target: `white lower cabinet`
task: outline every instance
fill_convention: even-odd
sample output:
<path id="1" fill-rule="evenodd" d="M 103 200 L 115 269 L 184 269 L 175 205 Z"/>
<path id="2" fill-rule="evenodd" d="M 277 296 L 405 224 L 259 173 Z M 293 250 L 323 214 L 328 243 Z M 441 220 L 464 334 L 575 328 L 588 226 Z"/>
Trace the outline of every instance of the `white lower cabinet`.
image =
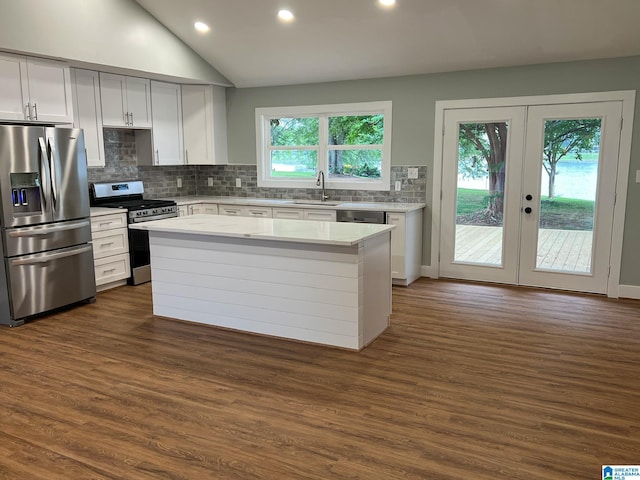
<path id="1" fill-rule="evenodd" d="M 272 217 L 278 219 L 296 219 L 300 220 L 304 219 L 304 210 L 300 208 L 272 208 Z"/>
<path id="2" fill-rule="evenodd" d="M 272 218 L 272 208 L 270 207 L 253 206 L 233 205 L 223 205 L 218 206 L 218 215 L 238 216 L 261 217 Z"/>
<path id="3" fill-rule="evenodd" d="M 218 215 L 218 205 L 211 203 L 195 203 L 197 204 L 188 205 L 188 215 L 204 214 L 213 215 Z"/>
<path id="4" fill-rule="evenodd" d="M 335 222 L 336 220 L 336 210 L 304 209 L 303 212 L 303 219 L 308 220 L 324 221 Z"/>
<path id="5" fill-rule="evenodd" d="M 321 221 L 336 221 L 336 210 L 288 208 L 273 208 L 273 218 L 288 219 L 312 220 Z"/>
<path id="6" fill-rule="evenodd" d="M 126 213 L 118 213 L 91 217 L 91 223 L 95 276 L 97 290 L 99 291 L 125 284 L 130 275 L 130 266 L 128 236 Z"/>
<path id="7" fill-rule="evenodd" d="M 404 213 L 387 213 L 387 223 L 397 226 L 391 233 L 391 262 L 393 283 L 400 285 L 408 285 L 421 276 L 422 238 L 422 218 L 423 210 L 419 209 Z"/>

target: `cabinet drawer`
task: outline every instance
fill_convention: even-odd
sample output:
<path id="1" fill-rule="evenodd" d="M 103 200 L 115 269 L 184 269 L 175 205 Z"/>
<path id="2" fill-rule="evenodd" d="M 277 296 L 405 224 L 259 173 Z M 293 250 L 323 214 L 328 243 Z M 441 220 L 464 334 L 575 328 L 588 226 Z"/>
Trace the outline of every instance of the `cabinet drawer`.
<path id="1" fill-rule="evenodd" d="M 272 218 L 272 208 L 268 207 L 264 207 L 246 206 L 244 209 L 244 215 L 252 217 L 261 217 Z"/>
<path id="2" fill-rule="evenodd" d="M 130 263 L 128 253 L 125 253 L 94 260 L 96 286 L 102 285 L 119 280 L 128 278 L 130 275 Z"/>
<path id="3" fill-rule="evenodd" d="M 244 210 L 242 206 L 223 205 L 219 205 L 218 210 L 220 215 L 228 215 L 243 216 L 244 214 Z"/>
<path id="4" fill-rule="evenodd" d="M 291 208 L 273 208 L 272 215 L 273 213 L 273 218 L 286 219 L 303 219 L 303 209 Z"/>
<path id="5" fill-rule="evenodd" d="M 124 213 L 119 213 L 108 215 L 99 216 L 91 218 L 91 229 L 92 233 L 102 231 L 121 228 L 126 228 L 127 224 L 126 213 L 122 212 Z"/>
<path id="6" fill-rule="evenodd" d="M 304 209 L 304 219 L 309 220 L 325 221 L 336 222 L 336 210 Z"/>
<path id="7" fill-rule="evenodd" d="M 94 232 L 92 236 L 93 238 L 93 243 L 94 259 L 97 259 L 112 255 L 126 253 L 128 252 L 128 230 L 125 228 Z"/>

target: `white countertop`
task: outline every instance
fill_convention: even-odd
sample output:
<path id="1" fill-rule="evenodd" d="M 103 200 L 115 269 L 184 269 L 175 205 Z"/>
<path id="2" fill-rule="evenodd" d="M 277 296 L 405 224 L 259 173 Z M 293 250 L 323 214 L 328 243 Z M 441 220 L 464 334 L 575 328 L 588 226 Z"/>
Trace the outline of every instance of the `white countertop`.
<path id="1" fill-rule="evenodd" d="M 392 230 L 395 226 L 391 225 L 325 222 L 308 220 L 295 220 L 249 217 L 204 215 L 193 215 L 128 225 L 129 228 L 159 232 L 181 233 L 196 235 L 244 238 L 289 242 L 321 244 L 345 246 L 353 246 L 367 239 Z"/>
<path id="2" fill-rule="evenodd" d="M 425 207 L 425 203 L 405 203 L 383 202 L 336 202 L 331 202 L 323 203 L 319 201 L 298 199 L 279 199 L 236 197 L 212 196 L 187 196 L 181 197 L 166 198 L 174 201 L 179 205 L 186 205 L 196 203 L 214 203 L 219 204 L 263 206 L 295 208 L 316 209 L 347 210 L 361 210 L 395 212 L 407 212 L 420 209 Z"/>

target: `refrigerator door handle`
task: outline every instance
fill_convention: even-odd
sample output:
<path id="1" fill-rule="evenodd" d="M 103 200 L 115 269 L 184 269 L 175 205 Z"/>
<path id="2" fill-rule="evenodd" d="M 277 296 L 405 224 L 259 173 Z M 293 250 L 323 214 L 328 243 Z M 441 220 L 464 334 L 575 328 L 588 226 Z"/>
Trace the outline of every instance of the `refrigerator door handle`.
<path id="1" fill-rule="evenodd" d="M 51 178 L 52 198 L 52 203 L 53 211 L 57 211 L 57 206 L 58 194 L 56 182 L 56 172 L 55 168 L 56 160 L 56 155 L 55 146 L 51 138 L 47 139 L 48 150 L 49 154 L 48 159 L 50 167 Z"/>
<path id="2" fill-rule="evenodd" d="M 40 161 L 40 194 L 44 210 L 47 210 L 47 202 L 48 196 L 45 192 L 45 182 L 50 182 L 51 180 L 48 169 L 46 167 L 49 165 L 44 163 L 46 157 L 47 164 L 49 161 L 48 152 L 43 137 L 38 137 L 41 156 Z M 48 187 L 48 183 L 46 186 Z"/>
<path id="3" fill-rule="evenodd" d="M 83 220 L 85 221 L 77 222 L 72 224 L 60 225 L 34 230 L 24 230 L 10 231 L 8 234 L 9 237 L 14 238 L 27 237 L 47 235 L 58 232 L 78 229 L 86 227 L 90 225 L 90 222 L 87 220 Z"/>
<path id="4" fill-rule="evenodd" d="M 57 253 L 48 254 L 45 256 L 35 258 L 27 259 L 16 259 L 11 261 L 11 266 L 20 266 L 42 264 L 47 263 L 54 260 L 65 258 L 73 256 L 90 251 L 92 248 L 90 244 L 81 248 L 74 249 L 74 250 Z"/>

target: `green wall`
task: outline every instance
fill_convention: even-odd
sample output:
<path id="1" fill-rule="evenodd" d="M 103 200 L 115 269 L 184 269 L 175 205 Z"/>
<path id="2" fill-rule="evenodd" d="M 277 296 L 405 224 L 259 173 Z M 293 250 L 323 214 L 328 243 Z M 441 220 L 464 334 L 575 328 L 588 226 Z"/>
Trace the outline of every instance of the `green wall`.
<path id="1" fill-rule="evenodd" d="M 562 63 L 377 79 L 301 85 L 240 89 L 230 88 L 227 92 L 228 144 L 230 163 L 255 164 L 255 107 L 341 103 L 381 100 L 392 100 L 393 106 L 392 165 L 426 165 L 429 177 L 433 171 L 435 101 L 483 98 L 542 95 L 640 89 L 640 56 L 614 59 Z M 640 214 L 636 206 L 640 205 L 640 184 L 635 184 L 635 171 L 640 169 L 640 122 L 635 120 L 629 180 L 620 284 L 640 286 L 640 256 L 633 250 L 640 242 Z M 423 265 L 430 265 L 430 209 L 433 179 L 428 177 L 423 250 Z M 635 118 L 640 118 L 637 100 Z"/>

